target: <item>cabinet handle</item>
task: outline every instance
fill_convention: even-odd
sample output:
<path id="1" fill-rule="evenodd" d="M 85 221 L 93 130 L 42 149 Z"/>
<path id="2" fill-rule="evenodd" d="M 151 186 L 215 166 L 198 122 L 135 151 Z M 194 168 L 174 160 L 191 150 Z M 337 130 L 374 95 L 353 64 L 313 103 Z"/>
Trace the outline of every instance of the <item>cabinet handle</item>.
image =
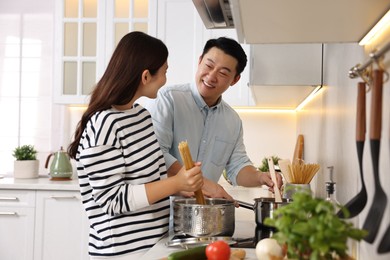
<path id="1" fill-rule="evenodd" d="M 0 197 L 0 201 L 17 201 L 20 200 L 16 197 Z"/>
<path id="2" fill-rule="evenodd" d="M 17 214 L 17 212 L 0 212 L 0 216 L 6 216 L 7 214 L 7 216 L 11 215 L 16 216 Z"/>
<path id="3" fill-rule="evenodd" d="M 77 199 L 77 197 L 75 196 L 50 196 L 51 199 L 56 199 L 60 200 L 63 199 L 61 200 L 66 199 Z"/>

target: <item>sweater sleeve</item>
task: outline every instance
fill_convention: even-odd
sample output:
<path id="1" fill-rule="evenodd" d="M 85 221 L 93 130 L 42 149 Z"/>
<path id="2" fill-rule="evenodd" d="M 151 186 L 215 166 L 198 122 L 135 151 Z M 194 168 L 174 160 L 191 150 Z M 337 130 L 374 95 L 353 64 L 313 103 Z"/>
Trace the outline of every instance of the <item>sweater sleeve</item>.
<path id="1" fill-rule="evenodd" d="M 83 149 L 80 153 L 79 161 L 83 167 L 84 172 L 88 177 L 89 183 L 92 189 L 92 196 L 95 201 L 107 214 L 112 215 L 122 214 L 126 212 L 130 212 L 144 207 L 149 206 L 148 200 L 146 194 L 145 185 L 143 184 L 136 185 L 125 183 L 123 178 L 123 174 L 125 170 L 125 164 L 123 156 L 120 150 L 112 146 L 101 145 Z"/>

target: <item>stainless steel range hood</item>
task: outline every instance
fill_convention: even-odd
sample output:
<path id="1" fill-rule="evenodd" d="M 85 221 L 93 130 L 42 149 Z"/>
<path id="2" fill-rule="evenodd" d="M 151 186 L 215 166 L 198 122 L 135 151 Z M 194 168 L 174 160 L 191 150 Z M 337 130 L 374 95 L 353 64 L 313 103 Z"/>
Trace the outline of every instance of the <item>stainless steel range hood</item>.
<path id="1" fill-rule="evenodd" d="M 229 0 L 192 0 L 204 24 L 207 29 L 224 28 L 233 28 L 234 26 Z"/>
<path id="2" fill-rule="evenodd" d="M 323 86 L 323 57 L 324 49 L 323 44 L 254 44 L 250 45 L 250 73 L 249 85 L 253 100 L 256 106 L 264 108 L 295 109 L 308 97 L 313 93 Z"/>
<path id="3" fill-rule="evenodd" d="M 328 43 L 359 42 L 364 36 L 380 19 L 390 9 L 390 0 L 296 0 L 292 1 L 280 0 L 192 0 L 206 28 L 230 28 L 234 26 L 237 32 L 238 40 L 242 43 L 254 44 L 259 43 Z"/>

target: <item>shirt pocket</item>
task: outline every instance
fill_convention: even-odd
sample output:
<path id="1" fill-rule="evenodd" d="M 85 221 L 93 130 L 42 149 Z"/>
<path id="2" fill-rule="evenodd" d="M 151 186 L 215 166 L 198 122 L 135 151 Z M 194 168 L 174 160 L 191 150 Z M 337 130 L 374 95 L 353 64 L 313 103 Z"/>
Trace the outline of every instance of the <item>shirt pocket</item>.
<path id="1" fill-rule="evenodd" d="M 216 136 L 215 141 L 212 150 L 211 156 L 212 158 L 211 162 L 217 166 L 224 166 L 228 163 L 227 162 L 231 155 L 233 145 L 234 144 L 228 141 L 224 140 L 223 140 L 217 137 Z"/>

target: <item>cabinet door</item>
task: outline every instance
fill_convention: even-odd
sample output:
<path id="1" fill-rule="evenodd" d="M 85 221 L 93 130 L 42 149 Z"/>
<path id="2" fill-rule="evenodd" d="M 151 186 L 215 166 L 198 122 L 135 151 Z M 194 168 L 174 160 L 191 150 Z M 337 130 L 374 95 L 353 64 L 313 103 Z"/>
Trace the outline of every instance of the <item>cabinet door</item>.
<path id="1" fill-rule="evenodd" d="M 34 259 L 39 260 L 50 260 L 89 259 L 88 254 L 88 224 L 86 215 L 82 205 L 81 198 L 79 192 L 63 191 L 37 191 L 36 211 Z"/>
<path id="2" fill-rule="evenodd" d="M 157 22 L 157 37 L 161 39 L 167 46 L 169 51 L 168 63 L 169 67 L 167 74 L 167 85 L 193 82 L 197 66 L 198 59 L 202 51 L 202 27 L 204 27 L 196 10 L 191 0 L 159 0 L 157 4 L 158 5 Z"/>
<path id="3" fill-rule="evenodd" d="M 69 1 L 65 0 L 56 1 L 56 22 L 55 35 L 56 41 L 55 82 L 54 101 L 57 103 L 67 103 L 82 104 L 88 102 L 88 96 L 97 80 L 97 70 L 103 61 L 101 55 L 104 44 L 102 40 L 104 31 L 102 24 L 104 20 L 102 7 L 104 9 L 100 0 L 94 0 L 90 1 L 80 0 Z"/>
<path id="4" fill-rule="evenodd" d="M 155 8 L 155 0 L 117 0 L 113 1 L 99 0 L 58 0 L 56 3 L 56 11 L 55 42 L 56 46 L 55 61 L 55 84 L 54 99 L 55 103 L 72 104 L 87 104 L 89 99 L 90 94 L 97 81 L 101 78 L 114 49 L 121 38 L 128 32 L 137 30 L 147 33 L 151 30 L 153 35 L 153 28 L 149 23 L 149 13 L 154 13 L 152 8 Z"/>
<path id="5" fill-rule="evenodd" d="M 2 190 L 0 193 L 0 259 L 5 260 L 13 260 L 17 259 L 24 260 L 33 260 L 34 231 L 34 217 L 35 211 L 34 207 L 35 197 L 35 191 L 12 191 Z"/>

